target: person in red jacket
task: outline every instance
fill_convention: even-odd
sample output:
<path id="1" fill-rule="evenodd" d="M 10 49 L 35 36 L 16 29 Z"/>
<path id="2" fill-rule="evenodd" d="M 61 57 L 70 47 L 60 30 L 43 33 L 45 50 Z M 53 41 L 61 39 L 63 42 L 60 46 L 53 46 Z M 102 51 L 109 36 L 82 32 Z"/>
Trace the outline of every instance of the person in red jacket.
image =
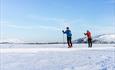
<path id="1" fill-rule="evenodd" d="M 92 40 L 91 33 L 88 29 L 86 34 L 85 32 L 84 35 L 86 35 L 88 39 L 88 47 L 92 47 Z"/>

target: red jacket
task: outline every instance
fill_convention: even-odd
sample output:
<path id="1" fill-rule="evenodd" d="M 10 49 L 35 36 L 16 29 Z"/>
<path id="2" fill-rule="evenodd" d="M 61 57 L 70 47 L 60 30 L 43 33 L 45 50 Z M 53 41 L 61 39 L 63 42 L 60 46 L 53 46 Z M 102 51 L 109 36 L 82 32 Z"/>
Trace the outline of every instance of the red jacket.
<path id="1" fill-rule="evenodd" d="M 91 34 L 92 33 L 88 32 L 86 34 L 88 38 L 91 38 Z"/>

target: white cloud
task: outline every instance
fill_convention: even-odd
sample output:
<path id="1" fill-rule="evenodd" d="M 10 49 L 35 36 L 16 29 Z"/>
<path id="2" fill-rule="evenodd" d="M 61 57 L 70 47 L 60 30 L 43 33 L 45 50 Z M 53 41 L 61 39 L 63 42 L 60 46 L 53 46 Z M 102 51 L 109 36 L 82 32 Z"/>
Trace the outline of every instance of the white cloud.
<path id="1" fill-rule="evenodd" d="M 30 26 L 22 26 L 14 24 L 11 24 L 7 22 L 8 23 L 4 22 L 1 22 L 1 27 L 5 29 L 5 28 L 9 28 L 22 29 L 32 29 L 32 27 Z"/>
<path id="2" fill-rule="evenodd" d="M 28 15 L 27 18 L 37 20 L 50 21 L 61 22 L 65 21 L 65 19 L 59 18 L 54 18 L 41 16 L 32 15 Z"/>
<path id="3" fill-rule="evenodd" d="M 20 29 L 32 29 L 34 27 L 28 26 L 24 26 L 14 25 L 10 24 L 12 25 L 7 25 L 8 27 Z"/>
<path id="4" fill-rule="evenodd" d="M 38 21 L 39 20 L 52 22 L 52 21 L 58 26 L 60 27 L 57 29 L 56 27 L 56 31 L 57 30 L 62 29 L 66 27 L 72 27 L 72 23 L 77 21 L 75 20 L 69 20 L 62 18 L 54 18 L 41 16 L 32 15 L 28 15 L 27 18 L 32 19 Z M 41 28 L 48 29 L 48 28 L 51 29 L 55 29 L 54 27 L 47 26 L 49 27 L 43 26 L 44 27 L 40 26 Z M 78 22 L 80 19 L 77 19 Z"/>
<path id="5" fill-rule="evenodd" d="M 38 25 L 26 26 L 19 25 L 13 24 L 11 24 L 7 22 L 8 23 L 4 22 L 1 22 L 2 25 L 0 26 L 5 29 L 5 28 L 9 28 L 20 29 L 43 29 L 48 30 L 46 29 L 51 30 L 60 30 L 58 27 L 54 26 L 50 26 L 42 25 Z"/>
<path id="6" fill-rule="evenodd" d="M 39 26 L 39 28 L 43 29 L 54 30 L 61 30 L 59 28 L 51 26 Z"/>

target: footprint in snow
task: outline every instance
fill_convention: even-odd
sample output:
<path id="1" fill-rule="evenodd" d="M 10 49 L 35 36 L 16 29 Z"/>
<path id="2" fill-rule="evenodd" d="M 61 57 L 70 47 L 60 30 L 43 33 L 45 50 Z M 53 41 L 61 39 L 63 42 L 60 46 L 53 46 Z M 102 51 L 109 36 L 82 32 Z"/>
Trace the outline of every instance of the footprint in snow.
<path id="1" fill-rule="evenodd" d="M 91 57 L 88 57 L 88 59 L 91 59 Z"/>

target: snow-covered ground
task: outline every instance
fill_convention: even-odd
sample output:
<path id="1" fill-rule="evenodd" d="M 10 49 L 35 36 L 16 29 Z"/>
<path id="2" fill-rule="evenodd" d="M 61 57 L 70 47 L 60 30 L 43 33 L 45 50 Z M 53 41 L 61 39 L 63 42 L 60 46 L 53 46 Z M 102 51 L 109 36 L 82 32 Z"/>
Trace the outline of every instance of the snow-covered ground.
<path id="1" fill-rule="evenodd" d="M 67 48 L 67 44 L 48 44 L 50 45 L 46 44 L 40 44 L 42 45 L 38 44 L 0 44 L 0 48 Z M 104 47 L 115 47 L 115 44 L 93 44 L 93 47 L 99 47 L 97 48 Z M 87 44 L 73 44 L 73 48 L 87 48 L 88 47 Z"/>
<path id="2" fill-rule="evenodd" d="M 0 47 L 0 70 L 115 70 L 115 44 L 97 44 L 93 45 L 93 48 L 87 48 L 87 45 L 85 44 L 76 44 L 75 43 L 74 48 L 67 48 L 66 45 L 60 44 L 56 45 L 32 45 L 14 44 L 1 44 Z"/>

